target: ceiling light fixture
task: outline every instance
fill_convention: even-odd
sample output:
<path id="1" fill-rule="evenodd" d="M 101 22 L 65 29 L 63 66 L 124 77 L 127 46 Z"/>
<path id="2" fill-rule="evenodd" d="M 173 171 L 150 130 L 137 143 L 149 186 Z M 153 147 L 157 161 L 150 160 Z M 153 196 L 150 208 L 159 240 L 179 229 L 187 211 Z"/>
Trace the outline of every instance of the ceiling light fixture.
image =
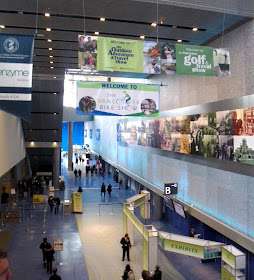
<path id="1" fill-rule="evenodd" d="M 55 95 L 58 93 L 54 92 L 54 96 Z M 55 130 L 54 129 L 54 131 L 55 131 Z"/>
<path id="2" fill-rule="evenodd" d="M 161 26 L 163 23 L 162 19 L 160 22 Z"/>
<path id="3" fill-rule="evenodd" d="M 6 27 L 4 25 L 0 25 L 0 28 L 3 29 Z"/>
<path id="4" fill-rule="evenodd" d="M 198 28 L 193 28 L 192 31 L 198 31 Z"/>
<path id="5" fill-rule="evenodd" d="M 52 48 L 48 48 L 49 52 L 50 51 L 54 50 Z"/>
<path id="6" fill-rule="evenodd" d="M 55 62 L 51 61 L 50 60 L 50 64 L 53 64 Z"/>
<path id="7" fill-rule="evenodd" d="M 182 42 L 182 40 L 180 39 L 178 39 L 177 42 Z"/>
<path id="8" fill-rule="evenodd" d="M 56 79 L 55 75 L 53 78 Z"/>
<path id="9" fill-rule="evenodd" d="M 140 39 L 145 39 L 145 37 L 146 36 L 142 35 L 141 34 Z"/>
<path id="10" fill-rule="evenodd" d="M 54 116 L 55 115 L 58 113 L 54 112 Z"/>
<path id="11" fill-rule="evenodd" d="M 94 35 L 99 35 L 99 32 L 94 32 Z"/>
<path id="12" fill-rule="evenodd" d="M 104 19 L 106 18 L 102 17 L 101 16 L 100 21 L 104 22 L 106 20 Z"/>
<path id="13" fill-rule="evenodd" d="M 48 13 L 43 14 L 46 16 L 44 17 L 50 17 L 50 14 Z"/>
<path id="14" fill-rule="evenodd" d="M 53 69 L 55 68 L 51 66 L 50 68 Z"/>
<path id="15" fill-rule="evenodd" d="M 52 54 L 51 56 L 50 54 L 49 58 L 53 58 Z"/>
<path id="16" fill-rule="evenodd" d="M 47 39 L 47 42 L 52 42 L 52 40 L 51 39 Z"/>
<path id="17" fill-rule="evenodd" d="M 155 22 L 151 23 L 152 28 L 153 27 L 156 27 L 158 25 L 156 24 L 158 23 Z"/>
<path id="18" fill-rule="evenodd" d="M 46 31 L 50 32 L 51 30 L 51 28 L 46 28 Z"/>

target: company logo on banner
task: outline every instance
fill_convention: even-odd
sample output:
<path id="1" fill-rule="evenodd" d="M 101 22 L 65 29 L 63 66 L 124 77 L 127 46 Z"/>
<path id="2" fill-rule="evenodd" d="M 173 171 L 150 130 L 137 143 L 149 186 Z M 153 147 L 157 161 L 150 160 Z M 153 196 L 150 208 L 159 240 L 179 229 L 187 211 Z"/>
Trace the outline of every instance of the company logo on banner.
<path id="1" fill-rule="evenodd" d="M 78 82 L 77 85 L 76 110 L 76 115 L 109 115 L 122 116 L 157 117 L 159 113 L 159 85 L 130 84 L 123 83 L 91 82 Z"/>
<path id="2" fill-rule="evenodd" d="M 18 35 L 0 34 L 0 105 L 0 109 L 30 121 L 31 92 L 32 84 L 32 70 L 33 64 L 32 64 L 34 40 L 34 36 L 22 35 Z"/>
<path id="3" fill-rule="evenodd" d="M 229 56 L 229 51 L 225 49 L 214 49 L 210 47 L 197 46 L 176 44 L 177 45 L 160 42 L 121 39 L 79 35 L 78 43 L 79 69 L 90 71 L 112 71 L 138 73 L 182 75 L 215 76 L 222 77 L 230 75 L 229 68 L 230 61 Z"/>

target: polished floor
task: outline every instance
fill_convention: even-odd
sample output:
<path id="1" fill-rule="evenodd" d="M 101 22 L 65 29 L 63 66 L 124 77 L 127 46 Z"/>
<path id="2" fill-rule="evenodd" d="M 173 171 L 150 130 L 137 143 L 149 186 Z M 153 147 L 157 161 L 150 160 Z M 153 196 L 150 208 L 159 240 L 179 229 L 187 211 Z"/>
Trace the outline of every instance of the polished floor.
<path id="1" fill-rule="evenodd" d="M 61 200 L 65 199 L 71 199 L 71 194 L 81 186 L 83 190 L 82 196 L 83 208 L 83 214 L 77 214 L 63 215 L 61 207 L 58 214 L 51 214 L 47 205 L 37 204 L 32 206 L 32 199 L 28 198 L 19 202 L 18 209 L 22 212 L 21 221 L 0 225 L 0 229 L 7 237 L 2 242 L 7 249 L 10 266 L 13 273 L 13 280 L 46 280 L 51 276 L 45 270 L 42 263 L 42 255 L 39 246 L 44 236 L 52 243 L 54 238 L 63 238 L 63 251 L 56 252 L 54 266 L 58 267 L 58 273 L 63 280 L 119 280 L 127 261 L 122 262 L 120 240 L 123 234 L 122 219 L 122 204 L 125 199 L 135 194 L 132 190 L 120 189 L 113 179 L 111 174 L 102 177 L 98 174 L 85 176 L 85 164 L 73 166 L 83 171 L 82 179 L 75 179 L 74 173 L 66 170 L 66 163 L 65 159 L 62 163 L 62 173 L 64 177 L 66 186 L 65 191 L 55 191 Z M 220 280 L 219 264 L 213 263 L 200 264 L 200 260 L 191 257 L 175 254 L 158 249 L 158 264 L 160 264 L 164 280 Z M 131 249 L 130 255 L 131 259 L 130 264 L 135 274 L 136 279 L 141 279 L 142 263 L 142 239 L 140 233 L 134 232 L 135 244 Z M 107 193 L 104 197 L 100 195 L 100 188 L 103 181 L 107 186 L 110 182 L 113 187 L 111 198 Z M 167 221 L 156 221 L 155 225 L 158 230 L 167 230 Z"/>

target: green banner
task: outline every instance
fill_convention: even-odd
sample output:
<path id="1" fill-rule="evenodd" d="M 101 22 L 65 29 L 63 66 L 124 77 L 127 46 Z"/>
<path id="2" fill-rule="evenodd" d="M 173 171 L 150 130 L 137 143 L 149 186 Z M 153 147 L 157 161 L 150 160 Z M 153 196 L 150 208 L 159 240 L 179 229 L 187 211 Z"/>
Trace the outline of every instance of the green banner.
<path id="1" fill-rule="evenodd" d="M 229 251 L 222 247 L 221 256 L 222 260 L 224 261 L 233 268 L 235 269 L 235 256 L 229 252 Z"/>
<path id="2" fill-rule="evenodd" d="M 113 38 L 99 37 L 98 40 L 97 52 L 98 50 L 97 59 L 97 70 L 102 71 L 113 71 L 128 72 L 143 73 L 143 42 L 136 40 L 126 40 L 117 38 Z"/>
<path id="3" fill-rule="evenodd" d="M 176 75 L 186 75 L 209 76 L 214 76 L 213 50 L 213 47 L 208 47 L 188 45 L 184 45 L 176 44 Z"/>
<path id="4" fill-rule="evenodd" d="M 168 239 L 164 239 L 164 248 L 165 250 L 177 253 L 194 257 L 202 259 L 204 258 L 204 249 L 202 246 L 192 245 L 194 244 L 189 244 L 177 241 L 170 240 Z"/>
<path id="5" fill-rule="evenodd" d="M 148 239 L 147 241 L 144 237 L 143 240 L 143 268 L 144 270 L 148 270 L 148 262 L 149 256 Z"/>
<path id="6" fill-rule="evenodd" d="M 230 273 L 222 266 L 221 269 L 221 280 L 234 280 L 237 278 L 234 276 Z"/>

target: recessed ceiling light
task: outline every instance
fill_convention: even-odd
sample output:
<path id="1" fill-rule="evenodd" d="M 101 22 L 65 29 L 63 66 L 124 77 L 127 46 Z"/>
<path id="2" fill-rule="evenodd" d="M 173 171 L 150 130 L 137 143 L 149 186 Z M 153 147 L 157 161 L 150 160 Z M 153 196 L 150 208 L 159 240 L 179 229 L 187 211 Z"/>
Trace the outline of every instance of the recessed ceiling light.
<path id="1" fill-rule="evenodd" d="M 51 39 L 47 39 L 47 42 L 52 42 L 52 40 Z"/>
<path id="2" fill-rule="evenodd" d="M 55 75 L 53 78 L 56 79 Z"/>
<path id="3" fill-rule="evenodd" d="M 141 34 L 140 39 L 145 39 L 145 37 L 146 36 L 142 35 Z"/>
<path id="4" fill-rule="evenodd" d="M 180 39 L 178 40 L 176 41 L 178 42 L 182 42 L 182 40 Z"/>
<path id="5" fill-rule="evenodd" d="M 50 60 L 50 64 L 53 64 L 55 62 L 51 61 Z"/>
<path id="6" fill-rule="evenodd" d="M 44 17 L 50 17 L 50 14 L 48 13 L 43 14 L 46 16 Z"/>
<path id="7" fill-rule="evenodd" d="M 53 69 L 55 68 L 51 66 L 50 68 Z"/>
<path id="8" fill-rule="evenodd" d="M 155 22 L 151 23 L 152 28 L 153 27 L 156 27 L 158 25 L 156 24 L 158 23 Z"/>
<path id="9" fill-rule="evenodd" d="M 52 48 L 48 48 L 49 52 L 50 51 L 54 50 Z"/>
<path id="10" fill-rule="evenodd" d="M 161 19 L 160 24 L 163 24 L 163 21 Z"/>
<path id="11" fill-rule="evenodd" d="M 31 144 L 34 144 L 34 141 L 31 141 Z"/>
<path id="12" fill-rule="evenodd" d="M 193 28 L 192 31 L 197 31 L 199 29 L 197 28 Z"/>
<path id="13" fill-rule="evenodd" d="M 101 16 L 100 21 L 104 22 L 102 21 L 105 21 L 105 19 L 106 18 L 102 17 Z"/>
<path id="14" fill-rule="evenodd" d="M 46 31 L 50 32 L 51 30 L 51 28 L 46 28 Z"/>
<path id="15" fill-rule="evenodd" d="M 99 35 L 99 32 L 94 32 L 94 35 Z"/>
<path id="16" fill-rule="evenodd" d="M 54 96 L 55 95 L 58 93 L 54 92 Z M 54 131 L 55 131 L 55 130 L 54 129 Z"/>
<path id="17" fill-rule="evenodd" d="M 54 112 L 54 116 L 55 115 L 58 113 Z"/>
<path id="18" fill-rule="evenodd" d="M 53 144 L 56 144 L 56 141 L 54 141 Z"/>
<path id="19" fill-rule="evenodd" d="M 51 56 L 50 54 L 49 58 L 53 58 L 52 54 Z"/>
<path id="20" fill-rule="evenodd" d="M 0 25 L 0 28 L 3 29 L 6 27 L 4 25 Z"/>

